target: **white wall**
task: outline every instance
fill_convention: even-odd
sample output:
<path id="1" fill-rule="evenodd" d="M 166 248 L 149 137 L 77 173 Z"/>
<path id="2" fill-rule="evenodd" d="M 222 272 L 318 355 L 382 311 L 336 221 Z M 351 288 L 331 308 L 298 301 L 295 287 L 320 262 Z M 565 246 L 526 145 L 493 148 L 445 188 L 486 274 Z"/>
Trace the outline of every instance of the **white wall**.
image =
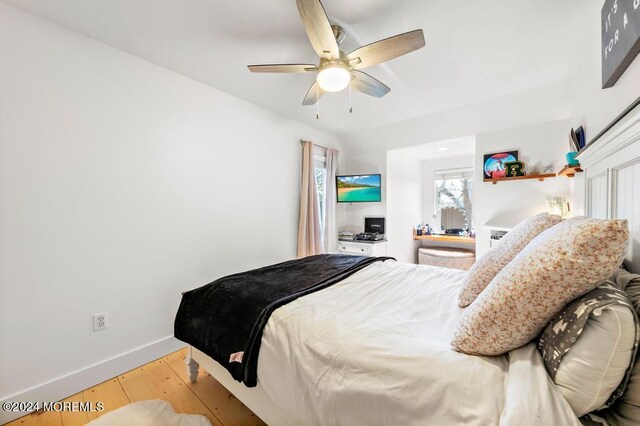
<path id="1" fill-rule="evenodd" d="M 604 0 L 593 2 L 585 2 L 584 7 L 588 9 L 586 13 L 581 14 L 582 18 L 580 44 L 575 47 L 580 54 L 580 62 L 576 65 L 575 76 L 572 87 L 572 96 L 574 100 L 570 120 L 571 127 L 584 126 L 586 132 L 587 140 L 591 140 L 636 99 L 640 96 L 640 58 L 637 57 L 613 87 L 606 89 L 602 89 L 601 66 L 601 34 L 600 13 Z M 577 174 L 572 183 L 572 201 L 576 214 L 584 214 L 584 174 Z"/>
<path id="2" fill-rule="evenodd" d="M 337 139 L 276 114 L 0 3 L 0 215 L 0 399 L 170 336 L 181 291 L 196 287 L 227 274 L 295 257 L 300 173 L 300 137 L 337 148 Z M 106 331 L 92 332 L 92 314 L 107 311 L 110 325 Z M 67 395 L 49 394 L 42 400 L 56 400 Z"/>
<path id="3" fill-rule="evenodd" d="M 581 12 L 577 17 L 582 18 L 580 44 L 574 48 L 580 53 L 580 61 L 576 65 L 575 76 L 573 80 L 572 93 L 573 103 L 571 117 L 571 125 L 575 128 L 581 125 L 585 127 L 586 135 L 588 140 L 594 137 L 601 131 L 628 106 L 640 96 L 640 58 L 636 57 L 634 61 L 612 88 L 602 89 L 601 64 L 601 10 L 605 0 L 584 2 L 585 13 Z"/>
<path id="4" fill-rule="evenodd" d="M 536 162 L 552 158 L 560 164 L 565 162 L 564 155 L 568 148 L 566 141 L 570 127 L 586 126 L 587 139 L 592 138 L 633 101 L 640 96 L 640 58 L 635 60 L 613 88 L 601 90 L 600 37 L 600 13 L 604 1 L 585 2 L 573 17 L 582 23 L 576 27 L 583 33 L 577 35 L 573 49 L 567 52 L 574 60 L 575 65 L 570 79 L 525 91 L 500 95 L 492 99 L 425 116 L 410 118 L 403 122 L 380 127 L 373 123 L 371 128 L 342 136 L 349 154 L 345 167 L 346 172 L 368 172 L 372 169 L 383 173 L 383 180 L 388 179 L 385 152 L 391 150 L 474 134 L 479 135 L 476 168 L 480 163 L 483 149 L 492 150 L 491 145 L 499 150 L 509 146 L 521 148 L 521 152 Z M 579 173 L 574 179 L 560 178 L 543 182 L 534 181 L 476 186 L 487 197 L 498 196 L 497 200 L 486 198 L 490 207 L 480 208 L 480 217 L 476 216 L 476 230 L 480 231 L 481 223 L 494 217 L 499 222 L 514 224 L 529 213 L 544 208 L 545 193 L 570 193 L 574 215 L 583 213 L 583 176 Z M 386 214 L 390 195 L 388 190 L 381 206 L 360 206 L 356 209 L 345 210 L 341 228 L 348 224 L 361 224 L 361 217 L 368 214 Z M 532 191 L 534 197 L 525 201 L 521 208 L 502 202 L 515 193 L 513 184 L 519 190 Z M 536 130 L 533 135 L 524 131 L 530 126 Z M 478 191 L 475 206 L 482 204 Z M 485 237 L 479 234 L 479 242 L 487 243 Z M 503 218 L 496 216 L 499 210 L 504 212 Z"/>
<path id="5" fill-rule="evenodd" d="M 570 87 L 566 81 L 520 93 L 514 93 L 477 103 L 427 116 L 412 118 L 397 124 L 379 127 L 372 123 L 372 129 L 341 135 L 341 140 L 348 154 L 342 172 L 347 174 L 358 173 L 383 173 L 383 203 L 369 204 L 338 207 L 343 217 L 338 223 L 340 230 L 357 230 L 362 228 L 363 216 L 384 216 L 387 212 L 388 201 L 390 194 L 386 186 L 389 176 L 387 169 L 387 151 L 467 137 L 471 135 L 519 127 L 530 124 L 568 118 L 570 113 Z M 457 146 L 452 141 L 451 150 L 454 154 Z"/>
<path id="6" fill-rule="evenodd" d="M 476 248 L 478 258 L 489 249 L 489 235 L 483 227 L 488 224 L 495 226 L 511 227 L 527 217 L 546 210 L 546 196 L 568 196 L 570 191 L 570 178 L 560 176 L 542 181 L 536 180 L 524 180 L 494 184 L 483 182 L 483 155 L 488 153 L 514 149 L 519 150 L 520 158 L 527 164 L 545 163 L 555 162 L 555 173 L 560 169 L 565 162 L 564 156 L 568 149 L 567 134 L 568 120 L 559 120 L 495 132 L 476 135 L 476 153 L 474 191 L 474 213 L 475 227 L 478 234 Z"/>
<path id="7" fill-rule="evenodd" d="M 459 138 L 477 134 L 525 126 L 531 124 L 569 118 L 571 111 L 571 89 L 569 81 L 562 81 L 554 84 L 536 88 L 526 91 L 499 96 L 491 99 L 436 113 L 430 115 L 411 118 L 391 125 L 380 127 L 372 123 L 370 128 L 347 134 L 341 135 L 351 160 L 363 156 L 367 158 L 381 158 L 373 154 L 377 151 L 385 151 Z"/>
<path id="8" fill-rule="evenodd" d="M 420 244 L 413 240 L 412 229 L 420 220 L 422 216 L 422 176 L 421 160 L 414 155 L 410 150 L 395 150 L 387 152 L 387 186 L 388 190 L 387 209 L 387 219 L 388 255 L 393 257 L 402 262 L 417 263 L 417 249 Z"/>

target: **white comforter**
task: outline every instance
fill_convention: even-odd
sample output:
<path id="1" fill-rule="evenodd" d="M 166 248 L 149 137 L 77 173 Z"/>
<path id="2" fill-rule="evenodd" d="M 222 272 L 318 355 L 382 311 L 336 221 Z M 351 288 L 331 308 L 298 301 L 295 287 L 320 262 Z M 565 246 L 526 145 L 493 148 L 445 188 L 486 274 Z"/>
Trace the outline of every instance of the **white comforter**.
<path id="1" fill-rule="evenodd" d="M 280 308 L 272 315 L 264 332 L 258 363 L 258 379 L 265 392 L 280 406 L 303 423 L 310 425 L 443 425 L 467 424 L 488 425 L 580 425 L 570 408 L 548 377 L 538 353 L 532 344 L 499 357 L 481 357 L 464 355 L 451 350 L 450 343 L 455 326 L 463 310 L 457 307 L 457 295 L 464 272 L 388 261 L 370 266 L 334 286 L 302 298 Z"/>

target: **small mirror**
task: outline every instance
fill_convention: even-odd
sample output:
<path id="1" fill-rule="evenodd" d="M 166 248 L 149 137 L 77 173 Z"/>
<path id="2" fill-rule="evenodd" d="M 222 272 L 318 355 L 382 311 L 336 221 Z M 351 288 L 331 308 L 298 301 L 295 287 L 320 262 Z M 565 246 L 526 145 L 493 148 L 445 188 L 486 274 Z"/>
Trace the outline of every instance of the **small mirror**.
<path id="1" fill-rule="evenodd" d="M 467 229 L 468 227 L 467 221 L 465 216 L 463 212 L 459 209 L 452 207 L 445 207 L 440 210 L 440 215 L 441 225 L 445 230 L 452 229 Z"/>
<path id="2" fill-rule="evenodd" d="M 472 218 L 472 195 L 473 173 L 472 169 L 455 169 L 436 172 L 435 181 L 435 197 L 434 224 L 435 228 L 444 231 L 461 232 L 465 230 L 469 230 L 473 227 Z"/>

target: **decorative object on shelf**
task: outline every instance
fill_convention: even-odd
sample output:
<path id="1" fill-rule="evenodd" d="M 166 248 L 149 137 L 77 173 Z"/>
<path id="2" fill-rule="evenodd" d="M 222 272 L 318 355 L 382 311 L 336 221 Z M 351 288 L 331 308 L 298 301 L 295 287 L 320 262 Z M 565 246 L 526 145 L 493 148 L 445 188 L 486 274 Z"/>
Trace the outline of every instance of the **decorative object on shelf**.
<path id="1" fill-rule="evenodd" d="M 586 143 L 586 137 L 584 128 L 581 126 L 576 129 L 571 129 L 569 137 L 569 148 L 570 152 L 579 152 L 585 147 Z"/>
<path id="2" fill-rule="evenodd" d="M 544 174 L 548 174 L 553 173 L 553 172 L 556 168 L 555 162 L 551 162 L 546 166 L 545 167 L 543 171 Z"/>
<path id="3" fill-rule="evenodd" d="M 577 130 L 571 129 L 569 136 L 569 151 L 566 155 L 567 166 L 575 166 L 580 164 L 576 157 L 581 149 L 585 146 L 586 142 L 584 129 L 581 125 Z"/>
<path id="4" fill-rule="evenodd" d="M 586 137 L 585 132 L 583 126 L 581 126 L 576 129 L 574 133 L 577 140 L 578 147 L 578 151 L 579 151 L 585 147 L 586 143 Z"/>
<path id="5" fill-rule="evenodd" d="M 601 29 L 602 85 L 603 89 L 614 86 L 619 79 L 640 52 L 640 0 L 606 0 L 601 11 Z"/>
<path id="6" fill-rule="evenodd" d="M 433 229 L 431 228 L 429 224 L 418 224 L 413 230 L 414 237 L 415 236 L 425 236 L 429 235 L 433 233 Z"/>
<path id="7" fill-rule="evenodd" d="M 570 133 L 568 137 L 569 141 L 569 152 L 576 152 L 580 149 L 578 145 L 577 137 L 576 136 L 575 131 L 572 127 Z"/>
<path id="8" fill-rule="evenodd" d="M 546 200 L 547 210 L 549 214 L 554 214 L 566 219 L 570 211 L 570 206 L 568 201 L 566 197 L 562 196 L 549 196 Z"/>
<path id="9" fill-rule="evenodd" d="M 504 178 L 506 175 L 505 163 L 518 161 L 518 150 L 510 151 L 486 154 L 484 156 L 483 167 L 484 179 L 495 179 Z"/>
<path id="10" fill-rule="evenodd" d="M 572 166 L 574 166 L 579 165 L 579 161 L 576 158 L 576 157 L 578 153 L 577 151 L 571 151 L 566 154 L 567 165 Z"/>
<path id="11" fill-rule="evenodd" d="M 580 163 L 576 163 L 578 164 L 572 166 L 568 165 L 564 166 L 562 170 L 557 174 L 560 176 L 566 176 L 570 178 L 574 177 L 576 173 L 580 173 L 583 172 L 582 168 L 580 167 Z"/>
<path id="12" fill-rule="evenodd" d="M 537 162 L 531 167 L 530 168 L 527 173 L 529 175 L 533 175 L 533 176 L 542 174 L 545 168 L 545 167 L 542 162 Z"/>
<path id="13" fill-rule="evenodd" d="M 356 233 L 352 231 L 340 231 L 339 234 L 339 238 L 337 238 L 341 241 L 351 241 L 355 240 Z"/>
<path id="14" fill-rule="evenodd" d="M 508 178 L 518 177 L 525 176 L 525 163 L 521 161 L 513 161 L 505 163 L 505 168 L 506 172 L 505 177 Z"/>

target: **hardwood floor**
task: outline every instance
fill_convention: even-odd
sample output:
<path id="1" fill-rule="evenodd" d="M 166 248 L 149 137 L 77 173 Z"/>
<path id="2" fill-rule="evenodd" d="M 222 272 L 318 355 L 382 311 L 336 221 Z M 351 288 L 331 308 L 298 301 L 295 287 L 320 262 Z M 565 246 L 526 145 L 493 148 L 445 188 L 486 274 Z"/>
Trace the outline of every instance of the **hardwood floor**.
<path id="1" fill-rule="evenodd" d="M 205 415 L 214 426 L 260 426 L 265 424 L 210 375 L 201 369 L 196 383 L 189 383 L 183 360 L 188 350 L 184 349 L 131 371 L 72 396 L 62 401 L 77 402 L 103 402 L 105 409 L 101 412 L 38 412 L 30 414 L 5 425 L 8 426 L 70 426 L 83 425 L 103 414 L 133 402 L 151 399 L 162 399 L 171 403 L 176 412 Z"/>

